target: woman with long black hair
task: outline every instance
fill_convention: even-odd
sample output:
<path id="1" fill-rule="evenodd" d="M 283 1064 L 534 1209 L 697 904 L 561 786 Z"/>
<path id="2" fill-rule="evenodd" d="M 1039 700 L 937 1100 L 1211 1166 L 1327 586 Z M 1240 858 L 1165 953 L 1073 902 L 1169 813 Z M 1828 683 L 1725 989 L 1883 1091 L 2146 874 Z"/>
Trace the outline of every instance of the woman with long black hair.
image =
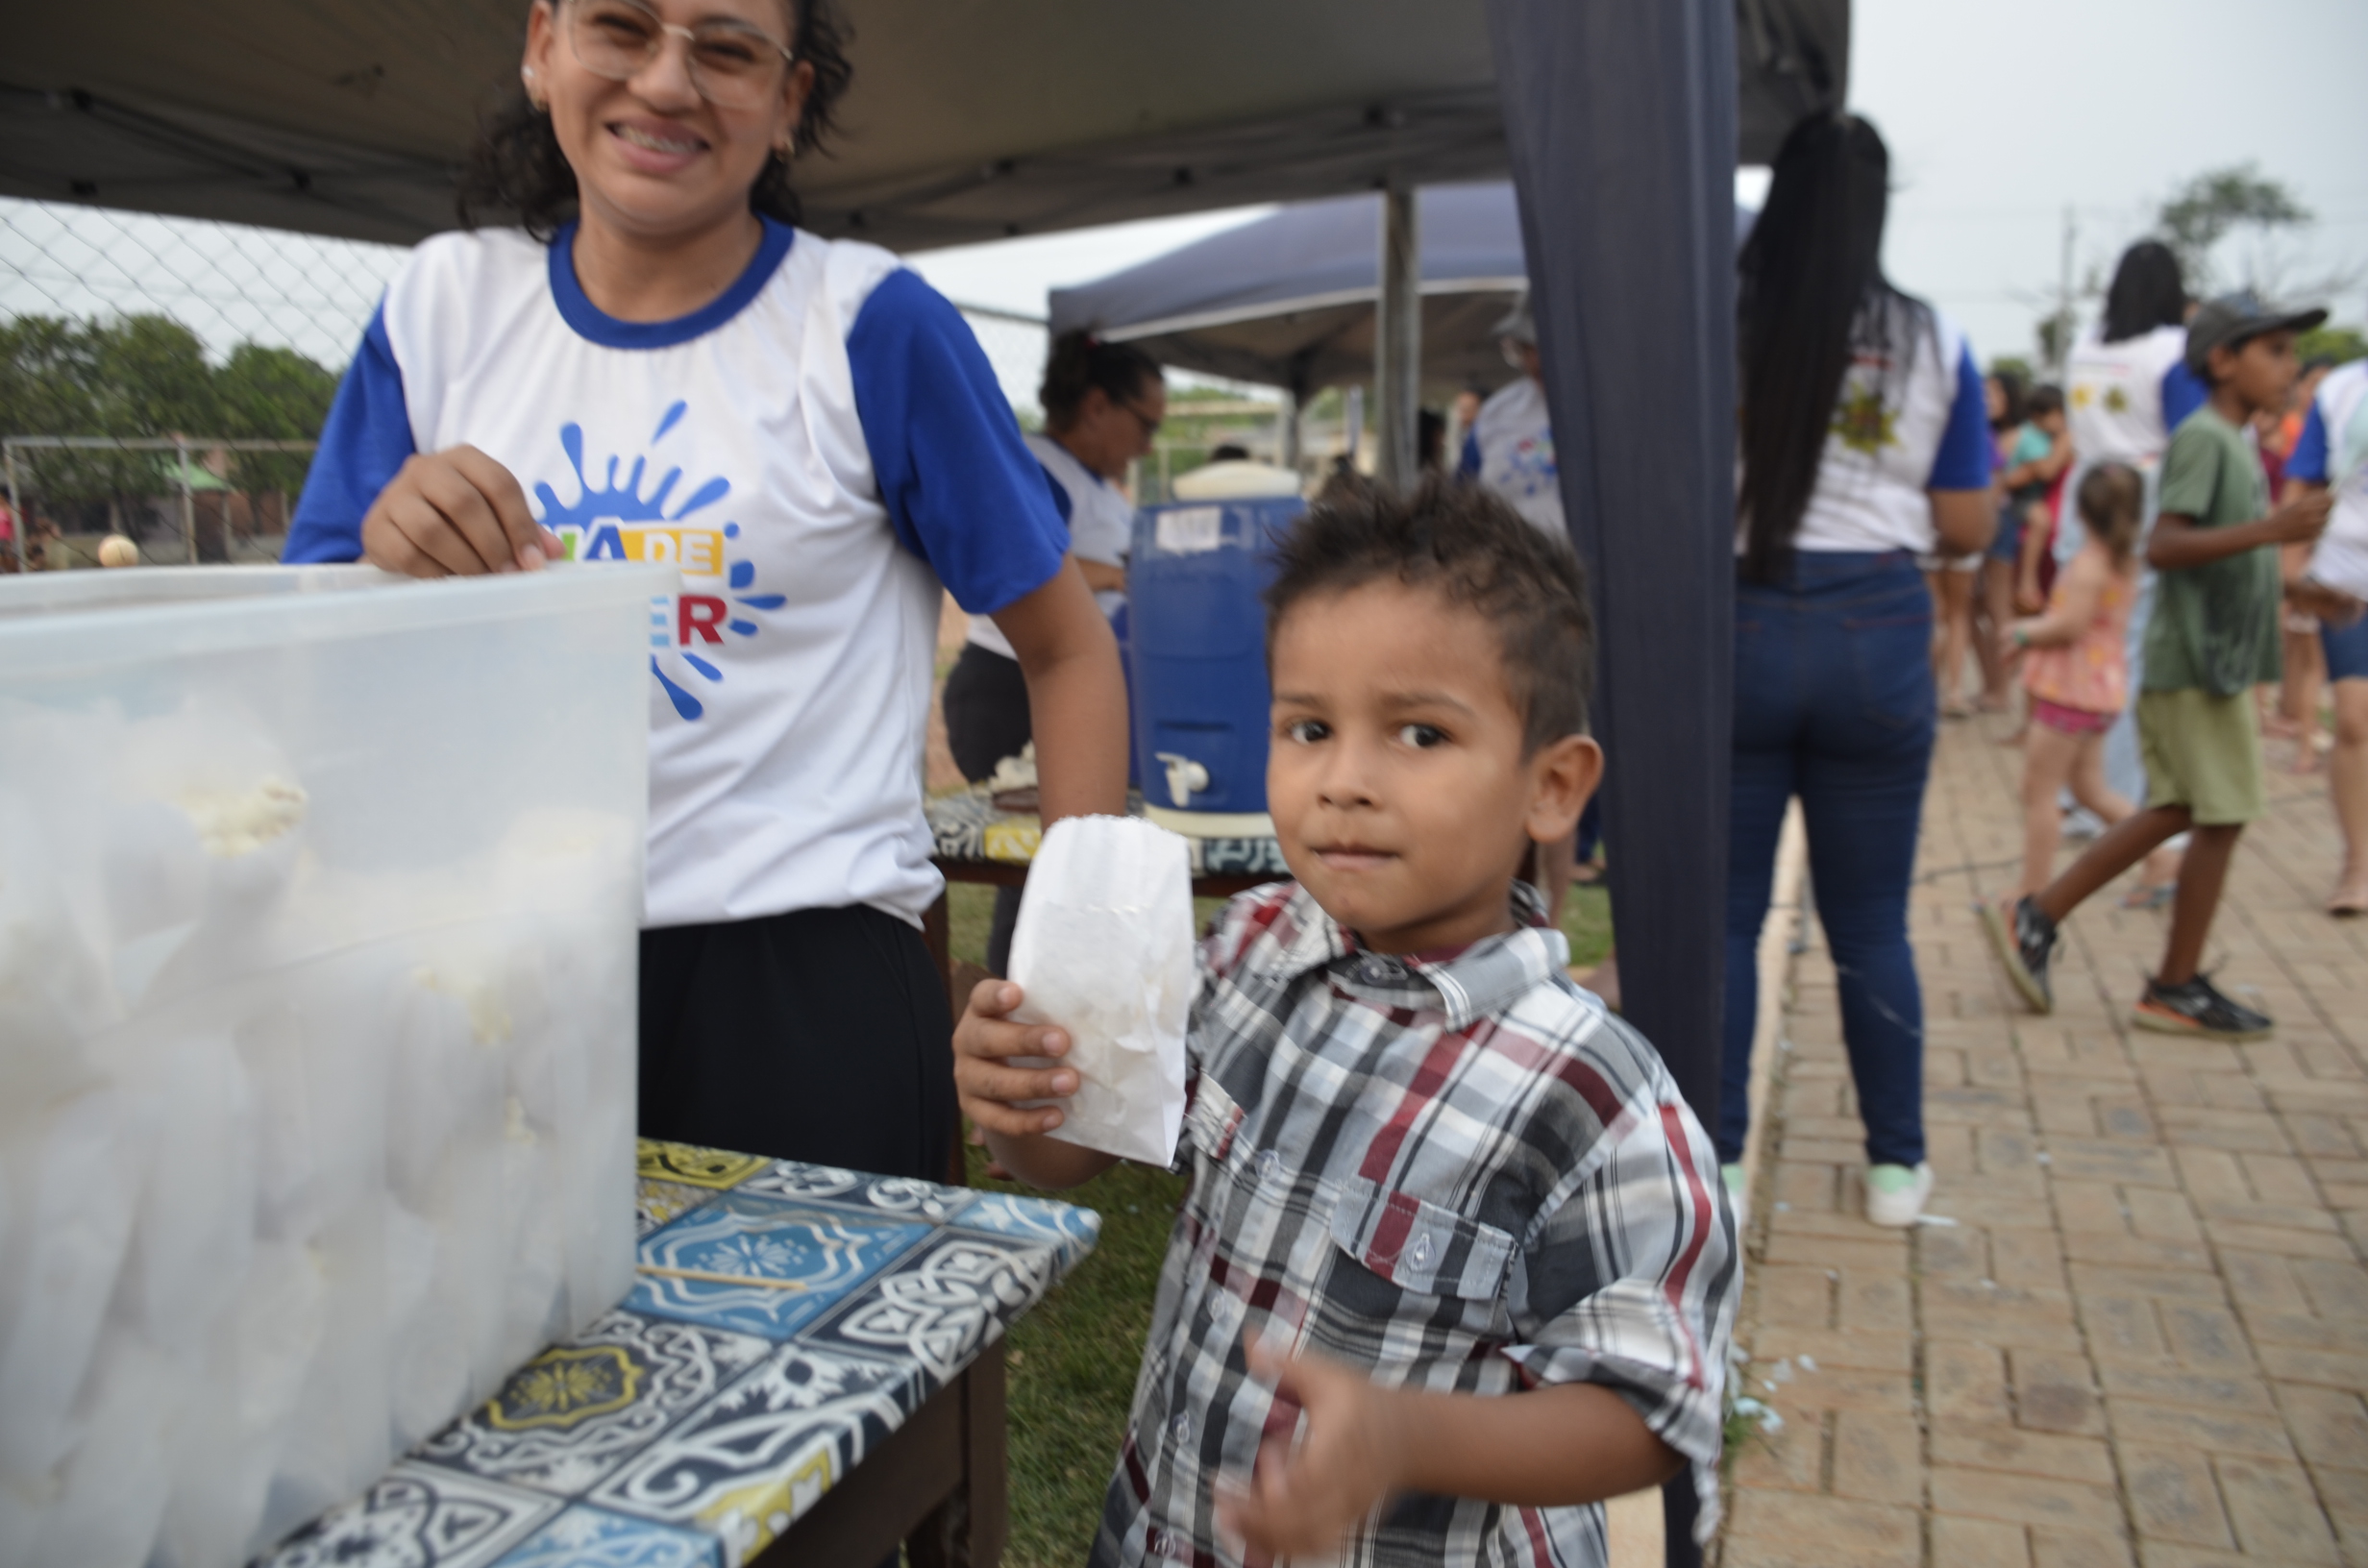
<path id="1" fill-rule="evenodd" d="M 1929 306 L 1891 285 L 1879 265 L 1887 197 L 1887 150 L 1871 124 L 1837 113 L 1799 124 L 1781 149 L 1766 203 L 1739 259 L 1739 443 L 1734 733 L 1720 1157 L 1739 1186 L 1756 994 L 1755 950 L 1768 903 L 1777 834 L 1790 797 L 1802 798 L 1817 910 L 1838 972 L 1844 1036 L 1867 1139 L 1866 1214 L 1879 1225 L 1912 1224 L 1931 1187 L 1921 1116 L 1922 1011 L 1906 924 L 1909 883 L 1936 719 L 1930 657 L 1934 606 L 1916 557 L 1982 551 L 1995 527 L 1984 384 L 1962 334 Z"/>
<path id="2" fill-rule="evenodd" d="M 1046 428 L 1024 440 L 1043 469 L 1068 531 L 1070 552 L 1105 615 L 1124 602 L 1126 555 L 1130 545 L 1134 506 L 1120 485 L 1131 461 L 1147 454 L 1166 413 L 1166 390 L 1161 367 L 1141 349 L 1074 330 L 1051 341 L 1039 393 Z M 1032 738 L 1027 681 L 1010 643 L 992 615 L 974 614 L 941 699 L 950 753 L 965 777 L 975 784 L 994 774 L 1001 761 L 1020 753 Z M 1022 895 L 1019 887 L 998 888 L 986 952 L 987 969 L 1004 976 Z"/>
<path id="3" fill-rule="evenodd" d="M 682 589 L 653 615 L 646 911 L 640 956 L 640 1121 L 647 1135 L 888 1173 L 942 1178 L 954 1141 L 950 1016 L 919 922 L 941 889 L 922 811 L 923 754 L 943 585 L 1006 634 L 1030 690 L 1047 817 L 1123 810 L 1124 694 L 1112 636 L 1073 563 L 1051 497 L 978 346 L 957 312 L 887 252 L 800 231 L 791 168 L 826 135 L 851 75 L 828 0 L 533 0 L 516 97 L 489 122 L 465 181 L 466 201 L 521 224 L 437 235 L 416 248 L 391 284 L 338 390 L 290 533 L 289 561 L 362 559 L 418 576 L 535 569 L 551 559 L 671 561 Z"/>

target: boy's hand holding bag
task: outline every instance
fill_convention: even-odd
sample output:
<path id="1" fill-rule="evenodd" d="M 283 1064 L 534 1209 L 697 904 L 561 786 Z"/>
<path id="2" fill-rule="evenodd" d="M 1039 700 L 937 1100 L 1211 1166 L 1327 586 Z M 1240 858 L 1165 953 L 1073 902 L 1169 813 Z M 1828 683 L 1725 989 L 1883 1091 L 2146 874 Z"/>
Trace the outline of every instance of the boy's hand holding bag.
<path id="1" fill-rule="evenodd" d="M 1162 1167 L 1172 1161 L 1184 1109 L 1184 1041 L 1196 976 L 1188 846 L 1180 837 L 1141 820 L 1099 816 L 1064 819 L 1050 825 L 1032 863 L 1011 949 L 1010 979 L 1023 989 L 1024 1001 L 1010 1016 L 1015 1022 L 1058 1025 L 1072 1041 L 1060 1064 L 1077 1072 L 1080 1086 L 1062 1107 L 1063 1122 L 1048 1137 Z M 1013 1066 L 1051 1066 L 1044 1059 L 1013 1059 Z"/>

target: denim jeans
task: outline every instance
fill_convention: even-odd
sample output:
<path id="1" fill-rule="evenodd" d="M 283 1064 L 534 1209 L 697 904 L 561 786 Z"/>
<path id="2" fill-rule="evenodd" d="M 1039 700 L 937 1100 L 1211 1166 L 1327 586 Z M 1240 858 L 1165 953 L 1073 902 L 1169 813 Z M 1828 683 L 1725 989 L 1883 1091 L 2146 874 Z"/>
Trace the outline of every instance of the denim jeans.
<path id="1" fill-rule="evenodd" d="M 1726 999 L 1718 1148 L 1723 1163 L 1739 1159 L 1748 1126 L 1749 1054 L 1757 1005 L 1756 948 L 1770 896 L 1776 845 L 1788 802 L 1796 794 L 1803 802 L 1814 903 L 1838 974 L 1843 1031 L 1871 1163 L 1915 1165 L 1926 1153 L 1920 1106 L 1923 1032 L 1920 992 L 1907 932 L 1908 894 L 1936 723 L 1936 689 L 1930 659 L 1934 606 L 1913 558 L 1906 552 L 1796 552 L 1788 580 L 1779 585 L 1739 584 L 1735 638 L 1734 739 L 1726 943 Z"/>

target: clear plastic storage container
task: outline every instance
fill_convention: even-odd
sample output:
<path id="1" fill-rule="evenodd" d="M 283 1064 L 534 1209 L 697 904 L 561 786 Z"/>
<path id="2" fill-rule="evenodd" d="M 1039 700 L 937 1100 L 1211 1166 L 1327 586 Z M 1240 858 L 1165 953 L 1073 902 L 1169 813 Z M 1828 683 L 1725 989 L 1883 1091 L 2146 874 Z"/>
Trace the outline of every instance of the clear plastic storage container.
<path id="1" fill-rule="evenodd" d="M 493 1390 L 509 1369 L 622 1299 L 631 1282 L 637 932 L 642 899 L 650 601 L 675 586 L 665 569 L 607 567 L 439 583 L 404 583 L 365 568 L 210 569 L 60 574 L 0 580 L 0 1563 L 227 1567 L 376 1479 L 394 1456 Z"/>

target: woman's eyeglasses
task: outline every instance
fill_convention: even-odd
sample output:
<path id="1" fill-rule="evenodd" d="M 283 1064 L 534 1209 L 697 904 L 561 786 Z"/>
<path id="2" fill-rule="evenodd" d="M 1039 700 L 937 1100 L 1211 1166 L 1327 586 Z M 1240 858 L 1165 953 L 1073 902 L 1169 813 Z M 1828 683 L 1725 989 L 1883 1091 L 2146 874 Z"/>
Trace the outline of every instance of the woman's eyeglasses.
<path id="1" fill-rule="evenodd" d="M 669 36 L 679 36 L 687 44 L 689 81 L 704 99 L 722 109 L 746 110 L 765 107 L 781 91 L 782 70 L 796 59 L 790 49 L 753 27 L 734 21 L 710 19 L 691 28 L 669 23 L 636 0 L 568 0 L 566 31 L 572 52 L 586 69 L 608 80 L 629 81 L 662 55 Z"/>

